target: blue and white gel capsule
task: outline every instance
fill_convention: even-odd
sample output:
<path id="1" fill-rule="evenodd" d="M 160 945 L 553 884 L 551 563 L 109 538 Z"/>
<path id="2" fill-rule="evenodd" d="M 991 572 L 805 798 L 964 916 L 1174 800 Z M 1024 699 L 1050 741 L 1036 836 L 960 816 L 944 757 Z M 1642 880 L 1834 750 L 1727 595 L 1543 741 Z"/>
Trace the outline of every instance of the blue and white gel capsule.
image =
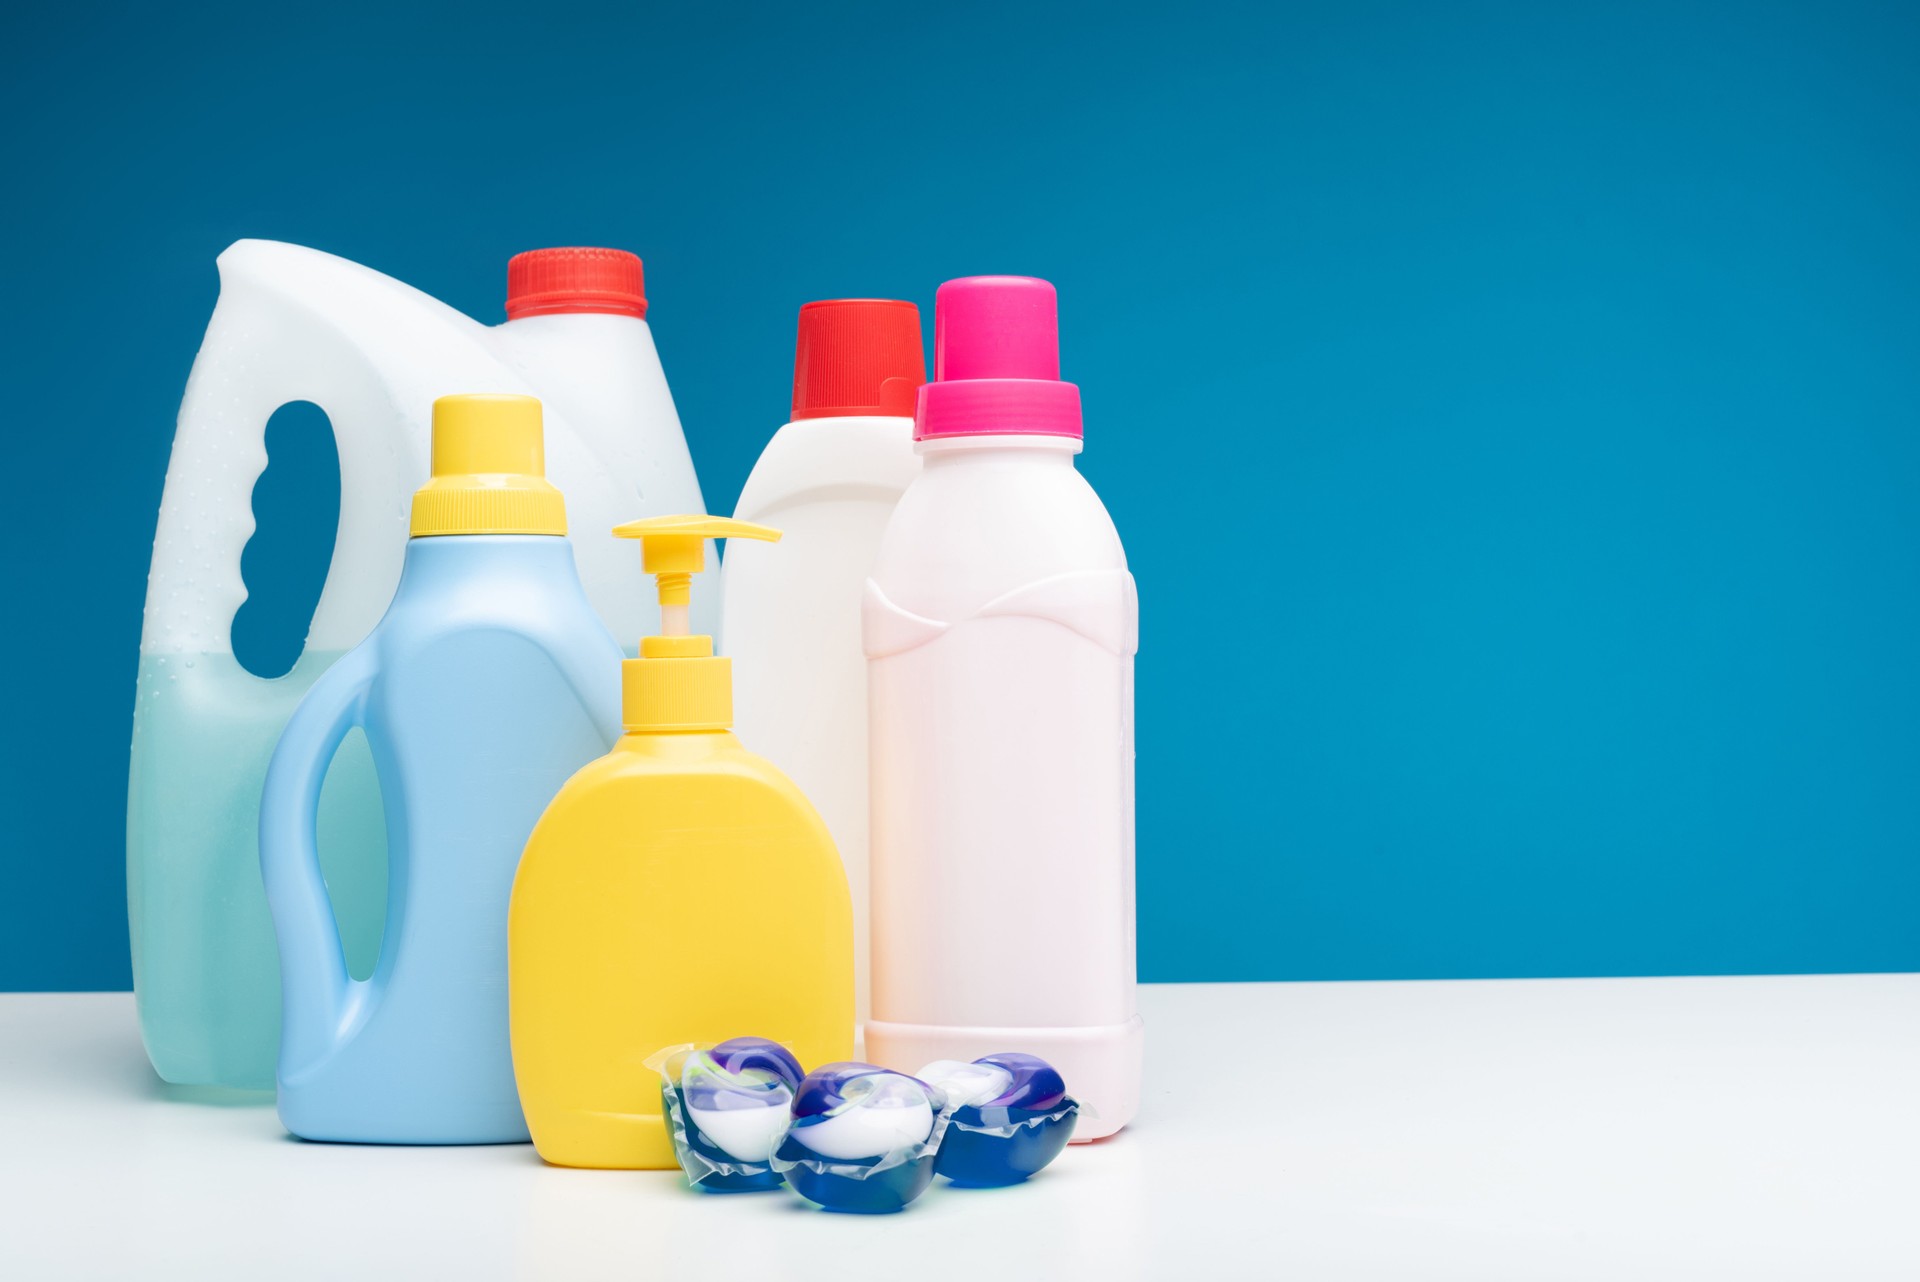
<path id="1" fill-rule="evenodd" d="M 1067 1146 L 1077 1121 L 1079 1104 L 1067 1095 L 1061 1075 L 1047 1062 L 1030 1054 L 1010 1052 L 987 1056 L 971 1062 L 937 1061 L 920 1070 L 919 1077 L 942 1092 L 946 1102 L 946 1125 L 938 1152 L 934 1172 L 961 1186 L 994 1187 L 1019 1183 L 1049 1164 Z"/>
<path id="2" fill-rule="evenodd" d="M 779 1187 L 783 1178 L 771 1163 L 791 1122 L 790 1106 L 803 1077 L 798 1061 L 783 1045 L 764 1038 L 744 1037 L 726 1041 L 708 1051 L 690 1050 L 670 1058 L 663 1068 L 662 1093 L 679 1162 L 693 1187 L 716 1192 L 761 1191 Z"/>
<path id="3" fill-rule="evenodd" d="M 919 1196 L 932 1181 L 945 1100 L 925 1083 L 906 1075 L 863 1063 L 837 1063 L 817 1069 L 803 1080 L 791 1104 L 792 1123 L 773 1161 L 799 1194 L 831 1210 L 876 1213 L 898 1211 Z"/>

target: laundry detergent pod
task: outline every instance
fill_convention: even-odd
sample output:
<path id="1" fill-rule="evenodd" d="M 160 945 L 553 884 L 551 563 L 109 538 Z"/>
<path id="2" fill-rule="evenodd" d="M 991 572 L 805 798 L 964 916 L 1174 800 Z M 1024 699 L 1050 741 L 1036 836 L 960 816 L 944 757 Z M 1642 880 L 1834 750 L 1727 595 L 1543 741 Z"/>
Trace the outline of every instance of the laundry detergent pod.
<path id="1" fill-rule="evenodd" d="M 648 1061 L 662 1074 L 662 1097 L 678 1161 L 694 1188 L 719 1192 L 761 1191 L 778 1188 L 783 1178 L 771 1163 L 791 1122 L 791 1106 L 803 1075 L 798 1061 L 783 1045 L 761 1037 L 734 1038 L 709 1049 L 678 1047 Z"/>
<path id="2" fill-rule="evenodd" d="M 800 1085 L 791 1105 L 792 1123 L 772 1162 L 799 1194 L 830 1210 L 875 1213 L 898 1211 L 923 1193 L 932 1180 L 936 1153 L 945 1124 L 945 1098 L 938 1090 L 915 1078 L 863 1063 L 836 1063 L 814 1070 Z"/>
<path id="3" fill-rule="evenodd" d="M 713 1047 L 709 1053 L 716 1064 L 729 1073 L 737 1074 L 749 1071 L 760 1071 L 780 1078 L 794 1091 L 807 1074 L 799 1061 L 787 1047 L 770 1039 L 750 1036 L 732 1038 Z"/>
<path id="4" fill-rule="evenodd" d="M 957 1185 L 981 1187 L 1003 1186 L 1020 1182 L 1046 1166 L 1065 1148 L 1074 1130 L 1081 1105 L 1067 1095 L 1062 1077 L 1049 1063 L 1033 1055 L 1010 1052 L 987 1056 L 971 1062 L 937 1061 L 920 1070 L 919 1077 L 939 1090 L 945 1099 L 945 1127 L 934 1170 Z"/>

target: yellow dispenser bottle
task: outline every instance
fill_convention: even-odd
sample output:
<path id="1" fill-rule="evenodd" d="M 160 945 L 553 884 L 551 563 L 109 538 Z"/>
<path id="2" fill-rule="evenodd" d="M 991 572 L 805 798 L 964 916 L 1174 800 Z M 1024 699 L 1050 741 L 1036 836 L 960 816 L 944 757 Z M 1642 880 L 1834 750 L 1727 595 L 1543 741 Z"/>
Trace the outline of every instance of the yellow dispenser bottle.
<path id="1" fill-rule="evenodd" d="M 676 1166 L 650 1056 L 670 1046 L 752 1035 L 783 1042 L 809 1068 L 851 1057 L 854 1022 L 852 919 L 848 883 L 827 827 L 793 782 L 733 736 L 730 660 L 713 656 L 711 637 L 686 635 L 691 575 L 703 568 L 704 539 L 739 537 L 778 541 L 777 530 L 732 520 L 681 515 L 631 522 L 613 533 L 642 541 L 645 570 L 657 576 L 664 633 L 642 640 L 640 656 L 623 664 L 624 735 L 611 752 L 582 768 L 562 787 L 533 830 L 517 873 L 509 916 L 509 991 L 513 1068 L 533 1142 L 544 1160 L 567 1167 L 664 1169 Z"/>

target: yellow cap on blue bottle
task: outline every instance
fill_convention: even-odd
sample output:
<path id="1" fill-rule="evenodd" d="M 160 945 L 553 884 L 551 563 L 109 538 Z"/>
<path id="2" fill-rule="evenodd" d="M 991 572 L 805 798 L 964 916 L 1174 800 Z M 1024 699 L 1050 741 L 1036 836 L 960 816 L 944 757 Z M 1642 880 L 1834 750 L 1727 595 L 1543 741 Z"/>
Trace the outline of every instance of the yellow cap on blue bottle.
<path id="1" fill-rule="evenodd" d="M 545 479 L 542 405 L 536 397 L 507 394 L 464 394 L 439 397 L 432 405 L 431 478 L 413 497 L 410 534 L 414 537 L 484 534 L 566 535 L 565 507 L 561 492 Z"/>

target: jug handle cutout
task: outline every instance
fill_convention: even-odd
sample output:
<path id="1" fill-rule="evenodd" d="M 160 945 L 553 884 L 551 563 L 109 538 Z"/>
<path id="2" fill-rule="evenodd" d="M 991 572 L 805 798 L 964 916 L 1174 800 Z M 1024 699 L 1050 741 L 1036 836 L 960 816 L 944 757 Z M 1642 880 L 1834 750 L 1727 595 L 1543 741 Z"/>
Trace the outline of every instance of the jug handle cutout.
<path id="1" fill-rule="evenodd" d="M 327 413 L 312 401 L 293 401 L 279 407 L 269 416 L 264 433 L 267 463 L 249 498 L 255 526 L 242 551 L 241 572 L 244 593 L 229 634 L 234 657 L 247 673 L 263 680 L 274 680 L 292 671 L 300 660 L 331 562 L 338 527 L 339 489 L 338 445 Z"/>
<path id="2" fill-rule="evenodd" d="M 326 1058 L 349 1039 L 365 1015 L 373 980 L 352 979 L 319 860 L 316 820 L 322 786 L 334 756 L 351 728 L 364 727 L 368 696 L 379 667 L 373 646 L 361 646 L 348 653 L 316 682 L 289 721 L 269 764 L 261 803 L 259 845 L 262 874 L 278 940 L 283 1006 L 279 1079 L 287 1082 Z"/>
<path id="3" fill-rule="evenodd" d="M 307 401 L 324 411 L 333 430 L 340 473 L 340 504 L 329 570 L 309 627 L 306 649 L 327 655 L 350 649 L 379 621 L 398 581 L 408 524 L 406 498 L 426 476 L 425 441 L 394 430 L 395 405 L 426 403 L 426 390 L 388 379 L 366 350 L 371 316 L 390 329 L 416 318 L 395 313 L 396 283 L 332 256 L 290 245 L 242 239 L 219 256 L 220 292 L 182 399 L 156 531 L 142 635 L 142 653 L 231 653 L 231 626 L 246 593 L 241 570 L 242 553 L 254 530 L 252 492 L 267 463 L 265 435 L 268 420 L 286 404 Z M 420 294 L 419 301 L 428 315 L 458 315 Z"/>

